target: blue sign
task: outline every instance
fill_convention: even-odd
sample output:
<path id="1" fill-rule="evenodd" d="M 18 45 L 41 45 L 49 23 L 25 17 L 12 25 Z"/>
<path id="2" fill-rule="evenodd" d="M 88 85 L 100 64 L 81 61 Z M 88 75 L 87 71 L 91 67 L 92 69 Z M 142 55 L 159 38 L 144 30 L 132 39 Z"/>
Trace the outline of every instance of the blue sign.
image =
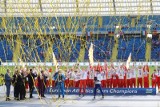
<path id="1" fill-rule="evenodd" d="M 156 88 L 103 88 L 102 91 L 103 91 L 105 95 L 156 95 Z M 79 95 L 79 88 L 67 88 L 69 89 L 65 89 L 65 94 L 75 95 Z M 49 94 L 56 94 L 58 93 L 58 89 L 56 88 L 47 88 L 46 93 Z M 93 88 L 86 88 L 86 93 L 84 94 L 89 95 L 93 95 Z M 100 94 L 100 92 L 101 91 L 97 90 L 97 94 Z"/>

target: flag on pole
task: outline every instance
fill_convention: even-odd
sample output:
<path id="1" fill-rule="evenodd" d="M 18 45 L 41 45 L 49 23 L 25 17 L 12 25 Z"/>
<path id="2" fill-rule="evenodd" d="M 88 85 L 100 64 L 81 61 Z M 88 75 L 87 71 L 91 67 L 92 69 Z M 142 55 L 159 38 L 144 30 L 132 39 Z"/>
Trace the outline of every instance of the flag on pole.
<path id="1" fill-rule="evenodd" d="M 88 55 L 90 64 L 92 67 L 94 62 L 93 57 L 93 44 L 91 43 L 89 50 L 89 54 Z"/>
<path id="2" fill-rule="evenodd" d="M 52 54 L 53 58 L 53 62 L 56 68 L 57 68 L 58 65 L 54 52 Z"/>
<path id="3" fill-rule="evenodd" d="M 131 61 L 131 53 L 130 53 L 126 63 L 126 68 L 128 69 L 129 68 L 129 64 Z"/>

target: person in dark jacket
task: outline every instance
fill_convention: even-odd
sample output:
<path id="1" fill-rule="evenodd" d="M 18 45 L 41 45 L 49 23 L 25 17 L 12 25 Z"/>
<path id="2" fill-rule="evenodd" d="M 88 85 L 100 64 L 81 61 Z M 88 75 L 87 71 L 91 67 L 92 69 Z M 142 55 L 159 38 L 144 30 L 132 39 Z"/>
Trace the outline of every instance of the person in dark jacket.
<path id="1" fill-rule="evenodd" d="M 39 72 L 38 79 L 38 85 L 39 97 L 41 98 L 42 97 L 46 97 L 44 96 L 45 86 L 45 80 L 44 71 L 42 70 L 40 74 Z"/>
<path id="2" fill-rule="evenodd" d="M 37 75 L 33 73 L 33 71 L 34 70 L 30 69 L 30 73 L 27 75 L 29 86 L 30 94 L 30 98 L 33 98 L 32 94 L 34 89 L 34 84 L 35 78 Z"/>
<path id="3" fill-rule="evenodd" d="M 18 70 L 15 70 L 14 74 L 12 78 L 12 84 L 14 88 L 14 96 L 15 100 L 17 97 L 16 93 L 17 93 L 16 87 L 17 83 L 17 78 Z"/>
<path id="4" fill-rule="evenodd" d="M 15 92 L 16 96 L 16 99 L 19 100 L 24 100 L 24 96 L 22 95 L 24 95 L 23 91 L 24 87 L 24 84 L 23 77 L 19 71 L 18 70 L 17 76 L 15 88 L 16 90 L 16 94 Z"/>
<path id="5" fill-rule="evenodd" d="M 22 87 L 22 99 L 25 99 L 26 97 L 25 98 L 26 94 L 26 90 L 25 86 L 26 80 L 26 76 L 24 75 L 24 71 L 22 69 L 20 75 L 21 73 L 21 77 L 24 85 L 22 85 L 21 89 Z"/>
<path id="6" fill-rule="evenodd" d="M 6 101 L 12 100 L 9 98 L 10 92 L 11 83 L 12 79 L 10 75 L 10 70 L 8 68 L 7 71 L 5 75 L 5 79 L 6 91 Z"/>
<path id="7" fill-rule="evenodd" d="M 45 74 L 43 70 L 42 74 L 43 78 L 43 82 L 44 86 L 43 84 L 43 90 L 42 97 L 45 97 L 44 94 L 46 90 L 47 86 L 46 87 L 47 82 L 47 78 L 48 78 Z"/>

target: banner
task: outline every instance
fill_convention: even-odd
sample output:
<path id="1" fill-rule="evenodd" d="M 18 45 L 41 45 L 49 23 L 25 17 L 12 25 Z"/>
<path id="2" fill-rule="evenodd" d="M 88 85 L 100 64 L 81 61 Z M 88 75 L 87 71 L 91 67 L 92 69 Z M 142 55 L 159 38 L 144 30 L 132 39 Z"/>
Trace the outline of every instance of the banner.
<path id="1" fill-rule="evenodd" d="M 156 95 L 156 88 L 103 88 L 102 91 L 103 91 L 105 95 Z M 67 88 L 69 89 L 65 89 L 65 94 L 70 95 L 79 95 L 79 88 Z M 58 89 L 56 88 L 47 88 L 46 93 L 49 94 L 58 94 Z M 93 95 L 94 91 L 92 90 L 95 88 L 86 88 L 86 94 L 84 95 Z M 97 94 L 100 94 L 100 92 L 98 89 Z"/>

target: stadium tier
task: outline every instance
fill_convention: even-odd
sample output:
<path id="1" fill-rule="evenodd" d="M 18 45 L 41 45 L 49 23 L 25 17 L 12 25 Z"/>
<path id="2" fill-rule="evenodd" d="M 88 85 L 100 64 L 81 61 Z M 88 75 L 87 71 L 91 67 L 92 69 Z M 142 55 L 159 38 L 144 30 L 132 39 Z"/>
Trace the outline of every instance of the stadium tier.
<path id="1" fill-rule="evenodd" d="M 83 58 L 87 60 L 88 58 L 88 51 L 91 43 L 95 44 L 94 45 L 94 53 L 93 51 L 94 59 L 97 61 L 102 61 L 110 59 L 112 54 L 112 50 L 114 45 L 114 38 L 112 37 L 107 36 L 103 35 L 105 36 L 100 37 L 92 42 L 91 40 L 90 42 L 88 41 L 85 51 L 85 58 Z"/>
<path id="2" fill-rule="evenodd" d="M 151 53 L 151 59 L 157 61 L 155 60 L 159 61 L 160 59 L 160 40 L 158 40 L 158 37 L 154 37 L 152 40 L 152 44 Z"/>
<path id="3" fill-rule="evenodd" d="M 145 39 L 147 38 L 139 37 L 133 37 L 125 38 L 121 37 L 119 40 L 118 55 L 117 59 L 120 59 L 127 60 L 128 57 L 131 52 L 132 54 L 132 60 L 134 61 L 138 61 L 142 60 L 142 62 L 145 58 L 145 51 L 146 53 L 145 48 L 146 44 L 146 40 Z"/>
<path id="4" fill-rule="evenodd" d="M 26 18 L 21 17 L 17 17 L 9 18 L 11 17 L 3 18 L 1 16 L 0 21 L 0 33 L 3 34 L 9 33 L 16 34 L 17 29 L 18 30 L 22 30 L 17 32 L 19 32 L 19 34 L 27 34 L 35 33 L 35 34 L 41 31 L 41 33 L 52 34 L 58 33 L 59 32 L 63 33 L 64 32 L 73 32 L 71 33 L 82 32 L 86 27 L 85 32 L 94 32 L 98 31 L 99 33 L 104 32 L 114 32 L 116 28 L 116 26 L 121 26 L 122 33 L 123 32 L 130 32 L 134 34 L 134 32 L 142 33 L 144 30 L 144 33 L 147 29 L 147 24 L 151 24 L 151 31 L 153 31 L 157 32 L 160 30 L 159 25 L 160 24 L 159 17 L 158 15 L 148 16 L 144 16 L 146 15 L 142 16 L 138 17 L 140 18 L 128 16 L 105 16 L 97 17 L 95 16 L 83 17 L 42 17 L 38 18 L 32 17 L 24 17 Z M 134 19 L 134 25 L 132 21 L 132 20 Z M 70 27 L 70 25 L 76 27 Z M 5 25 L 6 28 L 4 28 L 4 23 Z M 70 23 L 69 24 L 69 25 L 66 24 Z"/>
<path id="5" fill-rule="evenodd" d="M 31 62 L 34 61 L 38 62 L 42 61 L 46 61 L 46 56 L 48 57 L 48 61 L 51 61 L 51 57 L 46 55 L 49 50 L 48 49 L 52 47 L 52 51 L 54 52 L 57 59 L 61 61 L 69 61 L 73 62 L 77 61 L 80 56 L 81 51 L 84 50 L 84 57 L 82 54 L 83 59 L 88 61 L 88 52 L 91 42 L 94 46 L 94 60 L 102 61 L 105 59 L 110 60 L 115 55 L 116 60 L 126 60 L 131 52 L 132 54 L 132 60 L 137 61 L 145 61 L 149 59 L 160 61 L 160 45 L 159 34 L 160 30 L 159 23 L 160 25 L 159 15 L 142 15 L 140 16 L 98 16 L 76 17 L 78 16 L 70 17 L 11 17 L 0 17 L 0 35 L 1 33 L 0 57 L 4 62 L 13 60 L 17 48 L 16 47 L 17 42 L 16 42 L 18 35 L 20 38 L 20 47 L 19 51 L 23 60 Z M 148 32 L 152 34 L 151 53 L 151 58 L 146 59 L 146 52 L 149 48 L 146 48 L 148 41 L 147 36 Z M 113 52 L 116 42 L 114 35 L 119 34 L 120 36 L 118 39 L 117 55 L 114 50 Z M 33 36 L 35 40 L 32 39 L 32 35 Z M 52 38 L 52 41 L 48 40 Z M 26 37 L 21 37 L 25 35 Z M 27 37 L 26 35 L 31 35 Z"/>
<path id="6" fill-rule="evenodd" d="M 88 51 L 91 43 L 93 43 L 94 47 L 94 60 L 96 61 L 100 61 L 107 60 L 111 59 L 113 47 L 115 42 L 113 37 L 112 37 L 104 35 L 93 39 L 89 38 L 87 39 L 85 44 L 79 39 L 75 41 L 71 40 L 69 42 L 66 38 L 66 40 L 62 41 L 58 38 L 54 39 L 54 41 L 52 45 L 52 48 L 54 52 L 57 59 L 61 61 L 67 61 L 74 62 L 78 60 L 79 54 L 81 48 L 85 48 L 85 52 L 84 59 L 88 61 Z M 145 60 L 146 46 L 146 42 L 147 42 L 145 37 L 120 37 L 117 51 L 118 51 L 117 59 L 120 60 L 127 60 L 128 57 L 131 52 L 132 54 L 132 60 L 135 61 L 143 61 Z M 45 61 L 45 55 L 48 50 L 49 46 L 48 42 L 44 43 L 46 44 L 41 44 L 40 40 L 34 41 L 33 41 L 29 39 L 23 39 L 21 50 L 22 51 L 22 59 L 27 62 L 36 62 Z M 12 45 L 4 39 L 1 39 L 0 44 L 0 58 L 1 58 L 3 62 L 10 61 L 13 59 L 13 50 L 14 50 Z M 159 61 L 160 59 L 160 43 L 158 39 L 157 38 L 153 38 L 152 40 L 151 59 Z M 51 57 L 50 62 L 52 59 Z"/>

